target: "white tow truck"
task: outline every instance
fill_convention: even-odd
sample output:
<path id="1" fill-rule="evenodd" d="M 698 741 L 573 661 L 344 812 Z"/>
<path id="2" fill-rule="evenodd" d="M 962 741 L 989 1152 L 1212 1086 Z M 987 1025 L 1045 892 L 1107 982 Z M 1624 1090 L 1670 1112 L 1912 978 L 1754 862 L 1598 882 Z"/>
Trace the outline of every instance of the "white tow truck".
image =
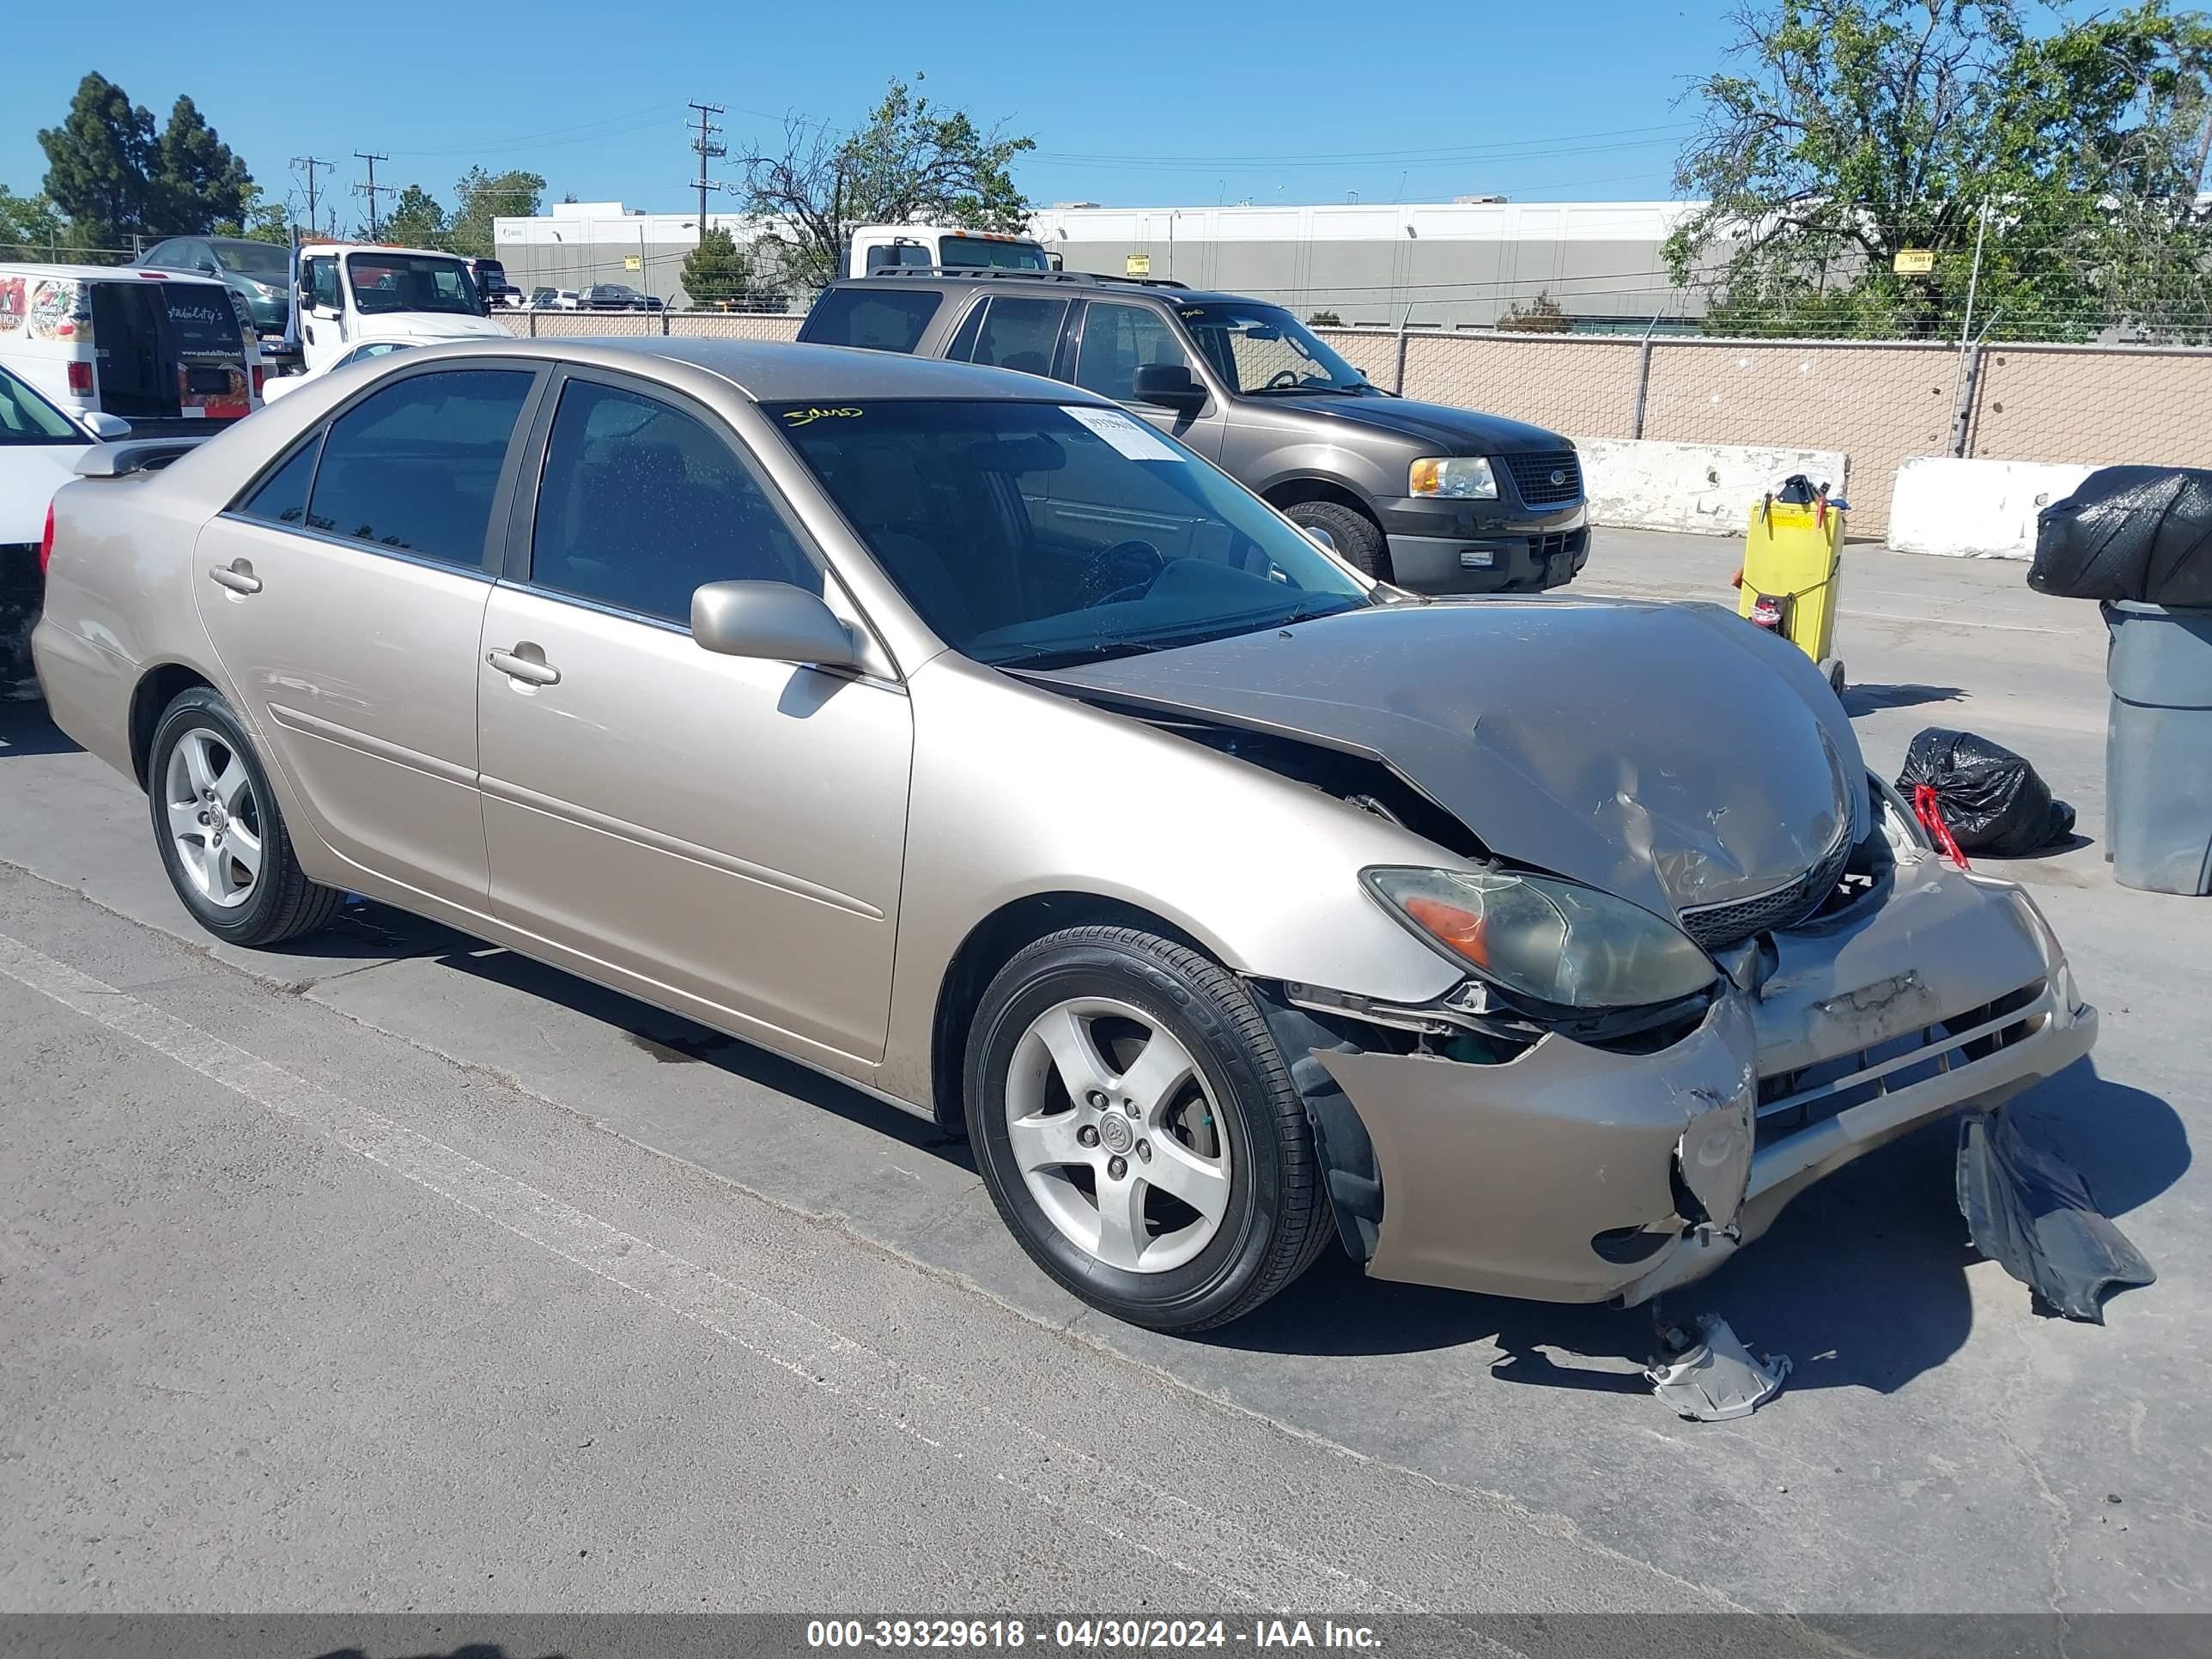
<path id="1" fill-rule="evenodd" d="M 466 258 L 442 252 L 359 243 L 311 243 L 299 248 L 294 312 L 297 357 L 283 364 L 291 373 L 310 376 L 323 373 L 369 342 L 417 347 L 472 338 L 504 339 L 512 337 L 503 325 L 491 318 Z"/>
<path id="2" fill-rule="evenodd" d="M 851 239 L 848 275 L 855 277 L 866 276 L 888 267 L 1002 268 L 1042 271 L 1059 268 L 1059 258 L 1027 236 L 940 226 L 918 225 L 868 225 L 857 228 Z"/>

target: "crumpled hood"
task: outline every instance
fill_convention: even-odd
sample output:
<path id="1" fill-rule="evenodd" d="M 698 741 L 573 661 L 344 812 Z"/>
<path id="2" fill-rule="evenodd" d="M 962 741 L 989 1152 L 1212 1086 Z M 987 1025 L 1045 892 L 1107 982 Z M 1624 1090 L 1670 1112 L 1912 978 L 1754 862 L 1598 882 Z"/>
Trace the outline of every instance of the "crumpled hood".
<path id="1" fill-rule="evenodd" d="M 504 325 L 489 319 L 463 314 L 417 312 L 398 312 L 362 315 L 347 343 L 356 344 L 367 340 L 404 340 L 423 344 L 473 338 L 511 339 L 514 336 Z"/>
<path id="2" fill-rule="evenodd" d="M 1264 400 L 1269 407 L 1295 407 L 1301 417 L 1328 419 L 1393 433 L 1419 443 L 1425 453 L 1451 455 L 1487 455 L 1557 451 L 1572 447 L 1569 441 L 1545 428 L 1475 410 L 1384 396 L 1349 397 L 1333 393 L 1316 393 L 1302 396 L 1270 395 Z"/>
<path id="3" fill-rule="evenodd" d="M 1855 842 L 1870 825 L 1864 764 L 1842 708 L 1804 654 L 1715 605 L 1480 598 L 1388 605 L 1212 642 L 1028 676 L 1072 692 L 1297 737 L 1382 761 L 1458 818 L 1494 854 L 1602 889 L 1662 915 L 1760 895 L 1804 873 L 1848 828 Z"/>

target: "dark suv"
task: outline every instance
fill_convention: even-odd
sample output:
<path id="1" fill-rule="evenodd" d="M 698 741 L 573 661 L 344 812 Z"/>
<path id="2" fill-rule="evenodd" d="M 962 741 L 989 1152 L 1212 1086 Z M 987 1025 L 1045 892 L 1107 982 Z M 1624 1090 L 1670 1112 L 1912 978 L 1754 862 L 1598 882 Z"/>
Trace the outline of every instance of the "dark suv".
<path id="1" fill-rule="evenodd" d="M 801 326 L 800 340 L 970 361 L 1052 377 L 1109 396 L 1213 461 L 1368 573 L 1423 592 L 1531 591 L 1567 583 L 1588 559 L 1589 532 L 1579 459 L 1570 440 L 1535 427 L 1466 410 L 1407 400 L 1374 386 L 1280 306 L 1179 285 L 1070 272 L 895 269 L 830 284 Z"/>

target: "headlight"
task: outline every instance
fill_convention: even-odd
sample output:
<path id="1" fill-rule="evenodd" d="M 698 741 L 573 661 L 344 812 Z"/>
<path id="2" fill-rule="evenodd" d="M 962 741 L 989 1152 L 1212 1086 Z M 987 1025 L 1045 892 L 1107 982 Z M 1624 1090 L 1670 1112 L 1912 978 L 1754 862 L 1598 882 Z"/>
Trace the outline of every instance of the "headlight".
<path id="1" fill-rule="evenodd" d="M 255 280 L 251 283 L 256 293 L 264 299 L 276 298 L 282 291 L 278 287 Z"/>
<path id="2" fill-rule="evenodd" d="M 1641 1007 L 1671 1001 L 1705 989 L 1717 975 L 1711 958 L 1674 926 L 1622 899 L 1556 878 L 1501 872 L 1469 872 L 1378 866 L 1362 872 L 1368 887 L 1427 943 L 1503 988 L 1552 1006 L 1583 1009 Z"/>
<path id="3" fill-rule="evenodd" d="M 1409 468 L 1409 492 L 1411 495 L 1467 499 L 1495 499 L 1498 493 L 1490 460 L 1480 456 L 1417 459 Z"/>

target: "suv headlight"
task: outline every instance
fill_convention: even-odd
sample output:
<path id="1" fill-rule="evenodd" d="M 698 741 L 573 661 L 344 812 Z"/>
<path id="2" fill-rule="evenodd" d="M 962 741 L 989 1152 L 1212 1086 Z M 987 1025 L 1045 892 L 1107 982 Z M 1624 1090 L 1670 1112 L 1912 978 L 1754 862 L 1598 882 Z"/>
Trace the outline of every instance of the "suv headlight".
<path id="1" fill-rule="evenodd" d="M 1498 494 L 1495 477 L 1488 459 L 1480 457 L 1422 458 L 1413 462 L 1408 474 L 1410 495 L 1466 499 L 1495 499 Z"/>
<path id="2" fill-rule="evenodd" d="M 1504 990 L 1554 1006 L 1584 1010 L 1643 1007 L 1673 1001 L 1707 988 L 1717 975 L 1707 954 L 1674 925 L 1637 906 L 1598 890 L 1552 878 L 1505 872 L 1459 872 L 1406 867 L 1372 867 L 1361 872 L 1369 890 L 1428 945 Z"/>

